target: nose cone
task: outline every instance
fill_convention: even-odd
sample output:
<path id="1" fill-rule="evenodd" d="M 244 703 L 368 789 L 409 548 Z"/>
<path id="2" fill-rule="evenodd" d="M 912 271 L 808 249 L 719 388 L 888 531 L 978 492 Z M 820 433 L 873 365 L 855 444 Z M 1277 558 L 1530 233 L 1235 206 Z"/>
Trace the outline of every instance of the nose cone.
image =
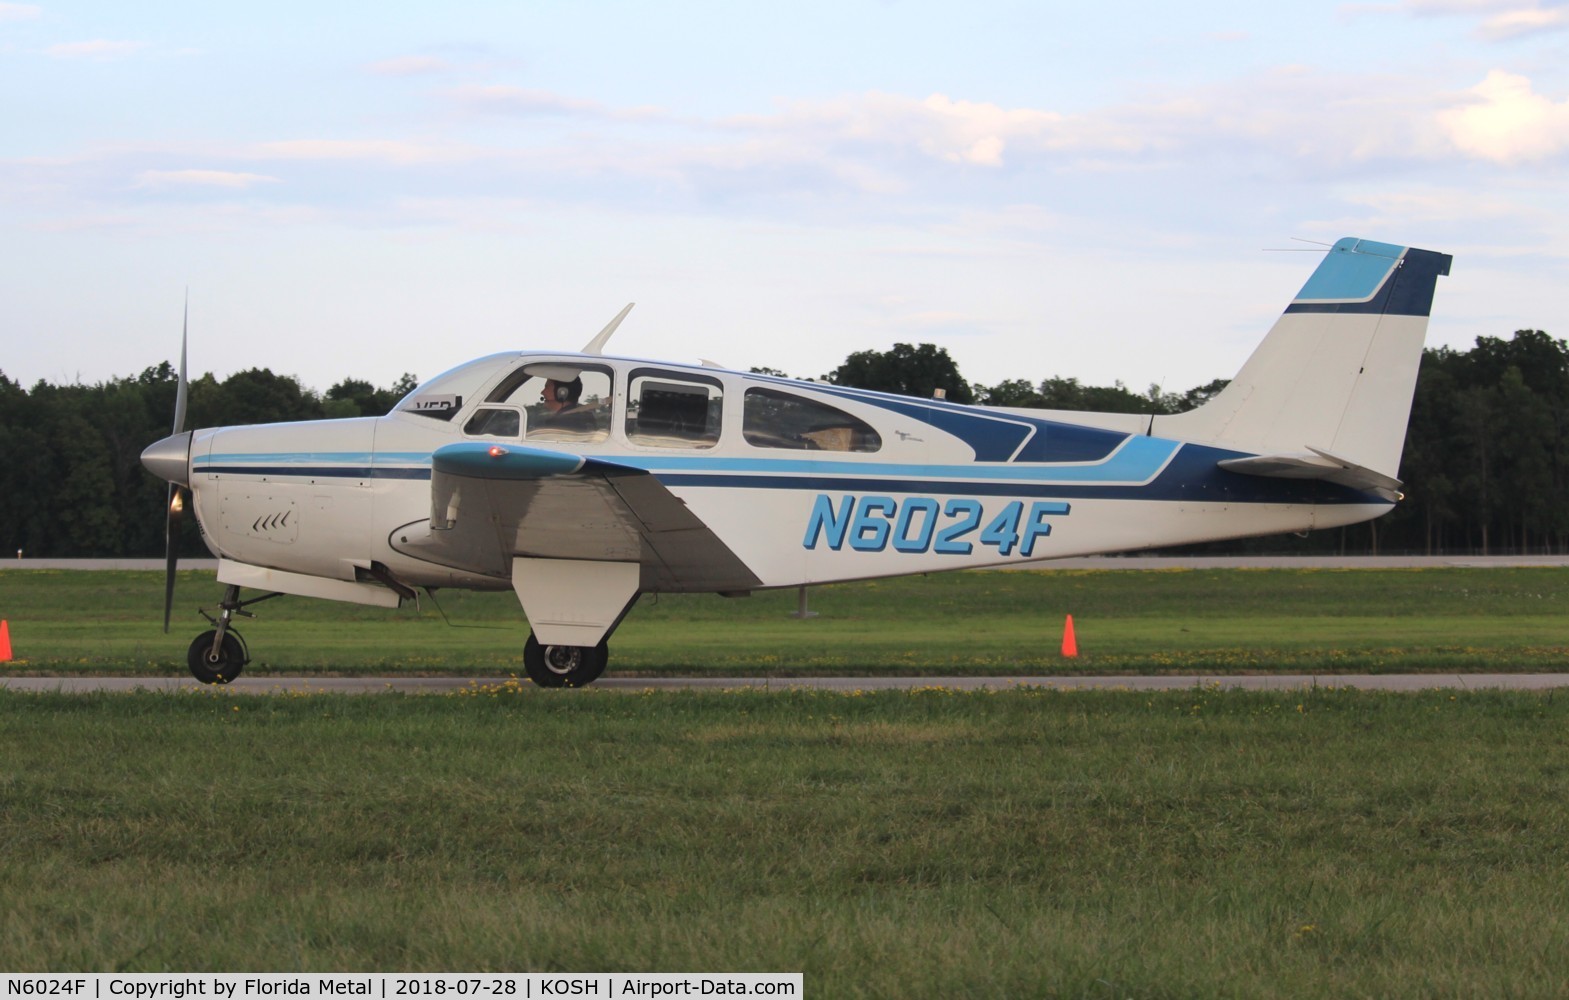
<path id="1" fill-rule="evenodd" d="M 164 438 L 151 445 L 141 453 L 141 462 L 147 470 L 166 481 L 182 486 L 189 487 L 189 454 L 193 433 L 188 431 Z"/>

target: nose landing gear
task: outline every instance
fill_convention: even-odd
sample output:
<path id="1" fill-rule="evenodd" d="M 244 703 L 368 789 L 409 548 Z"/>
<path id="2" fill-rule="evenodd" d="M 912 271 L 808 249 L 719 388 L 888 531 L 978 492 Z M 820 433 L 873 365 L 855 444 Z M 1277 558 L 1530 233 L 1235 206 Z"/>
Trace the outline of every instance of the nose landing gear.
<path id="1" fill-rule="evenodd" d="M 254 619 L 254 614 L 244 610 L 248 606 L 283 595 L 279 593 L 269 593 L 244 601 L 239 600 L 239 586 L 227 585 L 217 618 L 209 614 L 206 608 L 199 609 L 201 614 L 216 627 L 197 636 L 188 648 L 187 665 L 193 676 L 203 684 L 227 684 L 235 679 L 249 661 L 248 648 L 239 633 L 232 628 L 232 620 L 235 614 Z"/>

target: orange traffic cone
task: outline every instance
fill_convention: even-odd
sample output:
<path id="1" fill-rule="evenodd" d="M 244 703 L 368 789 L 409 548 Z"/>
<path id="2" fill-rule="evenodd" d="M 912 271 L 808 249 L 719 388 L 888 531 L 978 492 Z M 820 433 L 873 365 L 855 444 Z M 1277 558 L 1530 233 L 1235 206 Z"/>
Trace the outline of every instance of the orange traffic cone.
<path id="1" fill-rule="evenodd" d="M 1074 630 L 1072 615 L 1068 614 L 1066 618 L 1061 650 L 1062 657 L 1073 658 L 1078 657 L 1078 652 Z"/>
<path id="2" fill-rule="evenodd" d="M 12 658 L 12 651 L 8 628 L 8 622 L 4 620 L 0 620 L 0 662 L 9 662 Z"/>

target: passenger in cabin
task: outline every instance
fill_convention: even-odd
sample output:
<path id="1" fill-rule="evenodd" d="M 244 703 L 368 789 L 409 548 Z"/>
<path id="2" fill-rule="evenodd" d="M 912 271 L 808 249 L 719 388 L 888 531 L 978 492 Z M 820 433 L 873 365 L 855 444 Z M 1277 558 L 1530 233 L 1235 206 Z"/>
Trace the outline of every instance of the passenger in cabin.
<path id="1" fill-rule="evenodd" d="M 598 431 L 598 424 L 592 408 L 582 405 L 580 401 L 583 390 L 583 380 L 579 377 L 568 381 L 546 380 L 542 395 L 542 401 L 546 409 L 543 426 L 554 430 L 592 434 Z"/>

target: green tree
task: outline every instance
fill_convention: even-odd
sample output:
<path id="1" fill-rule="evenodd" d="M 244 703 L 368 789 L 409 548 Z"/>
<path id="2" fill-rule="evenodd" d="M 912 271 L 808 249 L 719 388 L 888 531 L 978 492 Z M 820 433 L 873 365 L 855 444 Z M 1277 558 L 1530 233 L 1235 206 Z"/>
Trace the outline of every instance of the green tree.
<path id="1" fill-rule="evenodd" d="M 233 374 L 221 384 L 220 404 L 222 408 L 222 423 L 226 425 L 319 419 L 324 415 L 321 402 L 313 393 L 305 389 L 294 376 L 277 375 L 266 369 L 249 369 Z"/>
<path id="2" fill-rule="evenodd" d="M 928 343 L 913 346 L 897 342 L 890 351 L 882 352 L 869 350 L 853 353 L 838 368 L 822 377 L 828 383 L 931 399 L 936 389 L 943 389 L 949 402 L 968 403 L 974 401 L 971 387 L 962 377 L 956 364 L 944 348 Z"/>
<path id="3" fill-rule="evenodd" d="M 323 396 L 324 413 L 328 416 L 382 416 L 389 412 L 398 401 L 415 387 L 417 381 L 411 373 L 405 373 L 391 388 L 379 388 L 364 380 L 356 379 L 346 379 L 332 386 Z"/>
<path id="4" fill-rule="evenodd" d="M 976 385 L 971 392 L 975 401 L 988 406 L 1038 408 L 1043 406 L 1042 397 L 1033 384 L 1024 379 L 1010 379 L 990 387 Z"/>
<path id="5" fill-rule="evenodd" d="M 1133 393 L 1119 380 L 1110 387 L 1084 386 L 1075 378 L 1050 378 L 1041 382 L 1039 388 L 1042 408 L 1077 411 L 1124 413 L 1165 412 L 1159 401 Z"/>

